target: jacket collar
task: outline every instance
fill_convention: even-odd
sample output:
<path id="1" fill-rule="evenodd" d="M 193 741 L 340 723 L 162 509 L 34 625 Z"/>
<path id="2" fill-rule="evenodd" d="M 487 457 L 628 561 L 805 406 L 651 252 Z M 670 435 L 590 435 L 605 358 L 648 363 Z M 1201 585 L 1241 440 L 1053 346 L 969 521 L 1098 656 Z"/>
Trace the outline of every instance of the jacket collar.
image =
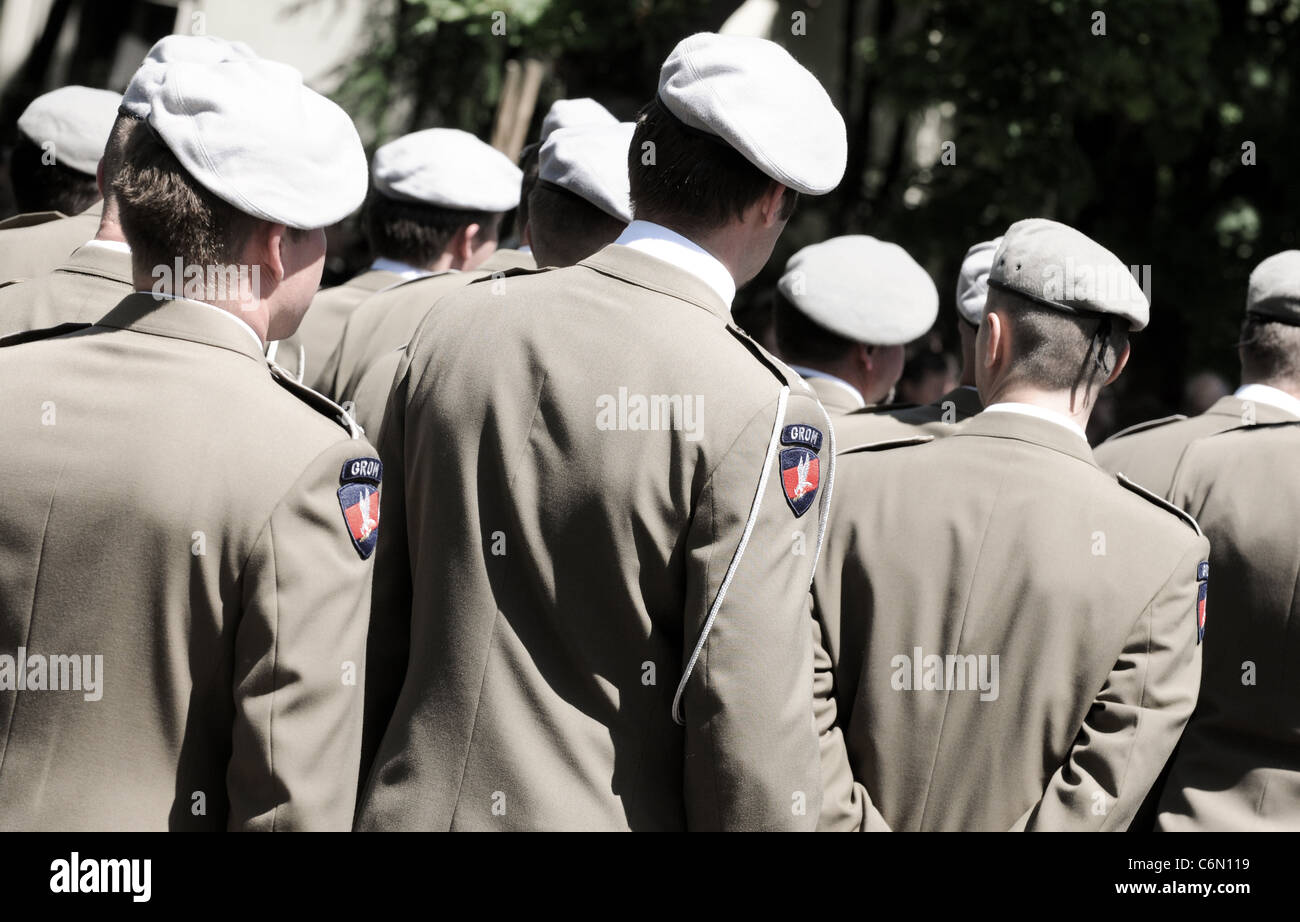
<path id="1" fill-rule="evenodd" d="M 581 261 L 579 265 L 637 286 L 662 293 L 691 303 L 730 323 L 732 318 L 728 307 L 713 288 L 700 278 L 684 269 L 636 249 L 618 244 L 609 244 L 593 255 Z"/>
<path id="2" fill-rule="evenodd" d="M 54 271 L 94 276 L 131 286 L 133 282 L 131 254 L 103 247 L 83 245 L 72 252 L 63 264 L 57 267 Z"/>
<path id="3" fill-rule="evenodd" d="M 981 412 L 968 419 L 955 429 L 951 437 L 966 436 L 978 436 L 1016 440 L 1040 446 L 1073 457 L 1093 467 L 1099 467 L 1088 444 L 1067 428 L 1048 420 L 1015 413 L 989 413 Z"/>
<path id="4" fill-rule="evenodd" d="M 219 308 L 186 299 L 157 299 L 148 292 L 135 292 L 127 296 L 95 324 L 100 326 L 133 331 L 213 346 L 241 354 L 264 366 L 266 359 L 246 330 L 241 329 L 233 318 L 219 316 Z"/>

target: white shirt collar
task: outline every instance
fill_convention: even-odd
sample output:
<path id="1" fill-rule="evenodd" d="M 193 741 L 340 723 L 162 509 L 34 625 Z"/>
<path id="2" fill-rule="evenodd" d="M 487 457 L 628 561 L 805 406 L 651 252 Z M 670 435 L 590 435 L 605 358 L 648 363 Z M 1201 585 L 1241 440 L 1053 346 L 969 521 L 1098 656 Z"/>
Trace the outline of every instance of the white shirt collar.
<path id="1" fill-rule="evenodd" d="M 166 293 L 156 293 L 152 291 L 137 292 L 146 294 L 157 300 L 182 300 L 205 307 L 218 313 L 234 322 L 244 329 L 254 342 L 259 353 L 264 353 L 264 344 L 254 329 L 244 320 L 231 312 L 206 302 L 180 297 Z"/>
<path id="2" fill-rule="evenodd" d="M 426 270 L 419 269 L 404 262 L 381 257 L 374 260 L 370 267 L 370 271 L 387 271 L 398 275 L 404 280 L 409 280 L 433 274 Z"/>
<path id="3" fill-rule="evenodd" d="M 1057 424 L 1076 434 L 1088 446 L 1088 441 L 1085 431 L 1072 419 L 1058 412 L 1034 405 L 1016 402 L 1000 402 L 984 408 L 984 413 L 997 412 L 1018 414 L 1033 417 Z"/>
<path id="4" fill-rule="evenodd" d="M 131 251 L 129 245 L 123 242 L 97 239 L 91 239 L 84 246 L 101 248 L 125 254 L 130 255 Z"/>
<path id="5" fill-rule="evenodd" d="M 863 408 L 867 405 L 860 391 L 846 381 L 838 377 L 822 371 L 804 366 L 791 364 L 789 367 L 805 378 L 821 378 L 845 390 L 851 395 L 858 408 Z"/>
<path id="6" fill-rule="evenodd" d="M 1268 385 L 1254 383 L 1239 387 L 1233 395 L 1240 400 L 1266 404 L 1287 412 L 1300 419 L 1300 400 L 1290 394 Z"/>
<path id="7" fill-rule="evenodd" d="M 689 239 L 664 226 L 644 220 L 633 220 L 613 243 L 627 246 L 669 263 L 694 275 L 714 290 L 729 309 L 736 293 L 735 281 L 725 266 L 715 257 Z"/>

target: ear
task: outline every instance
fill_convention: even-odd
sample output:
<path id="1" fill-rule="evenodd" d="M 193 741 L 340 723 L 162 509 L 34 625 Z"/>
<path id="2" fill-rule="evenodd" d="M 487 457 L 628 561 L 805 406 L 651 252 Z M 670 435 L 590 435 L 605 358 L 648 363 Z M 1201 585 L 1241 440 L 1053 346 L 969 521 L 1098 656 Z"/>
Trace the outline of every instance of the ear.
<path id="1" fill-rule="evenodd" d="M 871 346 L 863 343 L 856 343 L 853 348 L 853 356 L 856 364 L 867 376 L 871 373 L 875 365 L 874 355 Z"/>
<path id="2" fill-rule="evenodd" d="M 995 312 L 990 311 L 986 314 L 984 322 L 987 326 L 987 336 L 984 354 L 979 357 L 985 369 L 992 369 L 998 365 L 1001 351 L 1005 348 L 1007 342 L 1006 329 L 1000 316 Z"/>
<path id="3" fill-rule="evenodd" d="M 254 246 L 253 255 L 257 262 L 265 268 L 274 282 L 281 282 L 286 275 L 282 248 L 287 242 L 287 228 L 284 224 L 265 222 L 259 222 L 250 243 Z"/>
<path id="4" fill-rule="evenodd" d="M 476 223 L 470 223 L 461 228 L 453 239 L 452 244 L 452 250 L 454 259 L 457 264 L 462 266 L 468 263 L 472 256 L 474 248 L 474 242 L 480 231 L 480 225 Z"/>
<path id="5" fill-rule="evenodd" d="M 103 162 L 102 157 L 97 164 L 96 173 L 96 184 L 101 198 L 106 197 L 106 190 L 104 177 Z"/>
<path id="6" fill-rule="evenodd" d="M 520 244 L 530 246 L 531 248 L 530 222 L 523 226 L 520 236 Z"/>
<path id="7" fill-rule="evenodd" d="M 1126 342 L 1125 346 L 1121 354 L 1119 355 L 1114 368 L 1107 379 L 1104 385 L 1109 386 L 1119 377 L 1126 365 L 1130 355 L 1130 345 Z"/>
<path id="8" fill-rule="evenodd" d="M 758 203 L 759 215 L 763 227 L 774 227 L 782 222 L 781 213 L 786 187 L 778 182 L 771 182 Z"/>

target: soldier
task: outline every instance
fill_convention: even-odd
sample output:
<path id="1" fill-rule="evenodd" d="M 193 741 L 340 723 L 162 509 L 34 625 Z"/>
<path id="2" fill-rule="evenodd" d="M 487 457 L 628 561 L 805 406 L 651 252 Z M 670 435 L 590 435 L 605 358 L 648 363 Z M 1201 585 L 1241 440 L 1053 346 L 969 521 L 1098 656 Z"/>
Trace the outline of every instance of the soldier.
<path id="1" fill-rule="evenodd" d="M 1251 274 L 1238 352 L 1242 384 L 1233 395 L 1223 397 L 1201 415 L 1190 418 L 1178 415 L 1143 423 L 1121 431 L 1097 447 L 1096 460 L 1108 471 L 1121 472 L 1153 491 L 1169 499 L 1175 472 L 1188 446 L 1197 439 L 1240 426 L 1293 421 L 1300 418 L 1300 331 L 1288 320 L 1286 300 L 1275 297 L 1275 291 L 1287 289 L 1300 274 L 1300 251 L 1290 249 L 1263 260 Z"/>
<path id="2" fill-rule="evenodd" d="M 1084 235 L 1056 222 L 1034 218 L 1011 225 L 993 260 L 986 311 L 976 341 L 976 381 L 989 406 L 943 440 L 917 435 L 901 444 L 840 444 L 835 504 L 813 590 L 815 610 L 827 627 L 840 717 L 854 774 L 894 830 L 1100 830 L 1125 828 L 1172 750 L 1195 704 L 1201 657 L 1195 622 L 1207 543 L 1192 518 L 1131 483 L 1102 473 L 1092 458 L 1083 430 L 1100 388 L 1118 377 L 1128 356 L 1127 331 L 1146 326 L 1149 306 L 1123 262 Z M 844 780 L 834 764 L 826 777 Z"/>
<path id="3" fill-rule="evenodd" d="M 33 330 L 70 322 L 94 322 L 133 290 L 130 251 L 120 226 L 116 197 L 112 188 L 123 160 L 125 148 L 135 126 L 148 117 L 148 95 L 151 85 L 157 82 L 166 63 L 177 60 L 216 60 L 254 55 L 245 45 L 207 36 L 202 37 L 175 35 L 166 37 L 154 45 L 128 86 L 99 163 L 97 178 L 103 200 L 97 231 L 53 271 L 29 281 L 0 286 L 0 333 Z"/>
<path id="4" fill-rule="evenodd" d="M 813 724 L 813 649 L 806 597 L 833 478 L 830 420 L 794 372 L 767 354 L 732 323 L 728 309 L 736 288 L 762 269 L 800 194 L 825 194 L 839 183 L 846 161 L 845 125 L 822 86 L 780 46 L 766 40 L 701 33 L 680 41 L 662 67 L 657 95 L 642 111 L 627 156 L 634 221 L 616 242 L 575 266 L 508 277 L 501 292 L 487 280 L 465 287 L 428 313 L 399 373 L 382 432 L 385 458 L 405 473 L 389 480 L 405 493 L 387 508 L 403 528 L 379 550 L 368 670 L 398 681 L 367 695 L 367 727 L 387 725 L 359 812 L 358 828 L 516 829 L 813 828 L 820 806 L 819 743 Z"/>
<path id="5" fill-rule="evenodd" d="M 837 423 L 842 442 L 862 443 L 906 438 L 919 434 L 939 436 L 950 434 L 954 425 L 981 411 L 982 404 L 975 383 L 975 338 L 982 316 L 988 289 L 987 280 L 994 254 L 1001 241 L 1001 237 L 971 246 L 963 260 L 956 287 L 956 300 L 962 357 L 962 371 L 958 386 L 930 404 L 919 406 L 874 406 L 847 414 Z"/>
<path id="6" fill-rule="evenodd" d="M 864 235 L 841 236 L 803 248 L 791 257 L 778 284 L 774 303 L 776 341 L 780 355 L 802 376 L 828 411 L 837 416 L 887 399 L 903 369 L 904 345 L 925 333 L 934 323 L 938 307 L 938 294 L 928 274 L 901 247 Z"/>
<path id="7" fill-rule="evenodd" d="M 520 244 L 515 252 L 528 259 L 516 259 L 514 265 L 501 265 L 500 268 L 537 268 L 531 257 L 532 250 L 529 235 L 528 199 L 538 177 L 540 147 L 554 131 L 562 127 L 605 126 L 617 124 L 617 119 L 595 100 L 588 98 L 555 100 L 544 117 L 540 139 L 526 146 L 520 155 L 520 168 L 522 172 L 520 204 L 516 212 L 516 226 Z"/>
<path id="8" fill-rule="evenodd" d="M 466 282 L 471 271 L 488 261 L 495 251 L 502 214 L 518 205 L 522 174 L 503 154 L 466 132 L 454 129 L 429 129 L 406 135 L 381 147 L 374 155 L 371 190 L 365 214 L 368 239 L 381 260 L 350 284 L 320 294 L 329 310 L 316 349 L 326 359 L 307 379 L 316 389 L 341 402 L 348 400 L 368 360 L 404 343 L 405 339 L 371 346 L 384 315 L 382 308 L 357 311 L 362 301 L 377 291 L 419 279 L 419 292 L 445 292 Z"/>
<path id="9" fill-rule="evenodd" d="M 263 340 L 290 334 L 317 288 L 324 259 L 324 230 L 362 204 L 366 183 L 365 151 L 349 118 L 335 104 L 304 87 L 298 71 L 271 61 L 246 60 L 217 63 L 173 62 L 148 92 L 148 128 L 133 133 L 114 187 L 138 289 L 97 322 L 21 334 L 1 341 L 0 463 L 24 497 L 0 508 L 0 730 L 0 827 L 29 829 L 341 829 L 352 820 L 359 742 L 371 554 L 377 537 L 380 463 L 342 410 L 267 365 Z"/>
<path id="10" fill-rule="evenodd" d="M 362 223 L 374 261 L 368 269 L 342 285 L 320 291 L 296 335 L 280 343 L 275 355 L 289 361 L 302 379 L 320 385 L 325 363 L 339 343 L 345 325 L 356 308 L 370 295 L 400 283 L 433 275 L 470 271 L 490 257 L 496 249 L 502 215 L 517 206 L 521 173 L 507 158 L 467 132 L 452 129 L 430 129 L 405 135 L 380 147 L 373 156 L 371 189 L 362 213 Z"/>
<path id="11" fill-rule="evenodd" d="M 0 223 L 0 282 L 34 278 L 52 270 L 73 250 L 95 235 L 101 218 L 96 170 L 117 117 L 121 94 L 79 86 L 67 86 L 35 98 L 18 119 L 18 139 L 10 158 L 9 170 L 16 203 L 22 213 Z"/>
<path id="12" fill-rule="evenodd" d="M 530 194 L 530 228 L 536 257 L 542 265 L 561 267 L 575 264 L 615 240 L 631 220 L 626 157 L 635 125 L 618 123 L 560 129 L 552 132 L 540 149 L 539 178 Z M 356 419 L 371 438 L 377 440 L 392 383 L 407 342 L 432 306 L 421 299 L 425 286 L 401 286 L 375 296 L 364 310 L 380 316 L 370 340 L 370 354 L 359 362 L 361 370 L 350 393 L 344 395 Z M 382 354 L 372 354 L 394 341 L 399 345 Z M 482 271 L 469 276 L 473 280 L 492 274 Z"/>
<path id="13" fill-rule="evenodd" d="M 1296 664 L 1300 659 L 1300 608 L 1295 591 L 1300 549 L 1295 537 L 1300 514 L 1300 494 L 1294 475 L 1300 444 L 1300 422 L 1244 427 L 1197 440 L 1186 448 L 1172 488 L 1173 501 L 1198 517 L 1211 543 L 1211 565 L 1215 578 L 1216 620 L 1205 632 L 1205 654 L 1200 699 L 1178 749 L 1159 806 L 1158 828 L 1165 830 L 1300 830 L 1300 750 Z M 1293 346 L 1270 368 L 1269 385 L 1292 395 L 1300 393 L 1300 274 L 1294 270 L 1300 253 L 1291 251 L 1266 259 L 1251 277 L 1250 304 L 1262 313 L 1252 338 L 1243 336 L 1243 377 L 1260 356 L 1260 340 L 1287 341 Z"/>

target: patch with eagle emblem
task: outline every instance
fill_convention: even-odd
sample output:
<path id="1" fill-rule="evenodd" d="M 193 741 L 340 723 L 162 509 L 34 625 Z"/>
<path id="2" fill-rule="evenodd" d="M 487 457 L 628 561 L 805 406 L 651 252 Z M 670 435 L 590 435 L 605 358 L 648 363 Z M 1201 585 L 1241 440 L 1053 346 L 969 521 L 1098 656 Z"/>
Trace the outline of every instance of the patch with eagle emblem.
<path id="1" fill-rule="evenodd" d="M 779 456 L 780 471 L 783 490 L 788 503 L 796 517 L 801 517 L 813 504 L 820 483 L 820 470 L 819 459 L 815 452 L 805 447 L 792 447 L 781 450 Z"/>
<path id="2" fill-rule="evenodd" d="M 340 476 L 341 485 L 337 492 L 340 504 L 350 537 L 361 559 L 365 560 L 372 554 L 377 543 L 380 508 L 379 490 L 382 473 L 382 463 L 376 458 L 354 458 L 344 463 Z"/>

